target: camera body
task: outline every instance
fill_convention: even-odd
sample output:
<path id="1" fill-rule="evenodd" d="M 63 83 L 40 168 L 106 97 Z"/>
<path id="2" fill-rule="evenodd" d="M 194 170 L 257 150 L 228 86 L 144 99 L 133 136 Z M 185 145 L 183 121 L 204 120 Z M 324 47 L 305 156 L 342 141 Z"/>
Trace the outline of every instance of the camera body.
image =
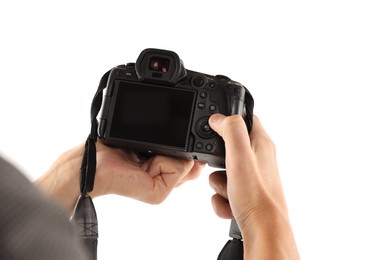
<path id="1" fill-rule="evenodd" d="M 177 54 L 171 51 L 158 49 L 145 49 L 139 56 L 136 62 L 118 66 L 112 69 L 108 78 L 99 125 L 99 136 L 104 144 L 137 152 L 146 155 L 163 155 L 193 160 L 199 160 L 207 162 L 211 167 L 225 168 L 225 147 L 223 139 L 210 128 L 208 120 L 213 113 L 220 113 L 226 115 L 243 115 L 245 108 L 245 87 L 239 83 L 231 80 L 225 76 L 219 75 L 213 76 L 185 69 L 183 63 Z"/>

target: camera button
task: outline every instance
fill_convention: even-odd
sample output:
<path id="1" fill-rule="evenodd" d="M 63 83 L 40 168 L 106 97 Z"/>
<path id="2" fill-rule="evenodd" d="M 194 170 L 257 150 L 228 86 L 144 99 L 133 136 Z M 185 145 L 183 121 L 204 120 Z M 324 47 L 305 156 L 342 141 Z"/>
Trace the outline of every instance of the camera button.
<path id="1" fill-rule="evenodd" d="M 201 150 L 203 147 L 203 143 L 199 142 L 197 142 L 196 145 L 196 149 Z"/>
<path id="2" fill-rule="evenodd" d="M 209 85 L 210 88 L 215 88 L 216 87 L 216 83 L 214 82 L 210 82 Z"/>
<path id="3" fill-rule="evenodd" d="M 205 139 L 209 139 L 214 137 L 216 134 L 211 128 L 208 122 L 209 117 L 203 117 L 197 122 L 195 130 L 199 136 Z"/>
<path id="4" fill-rule="evenodd" d="M 213 112 L 217 110 L 217 106 L 215 105 L 210 105 L 209 109 L 211 109 L 209 110 Z"/>
<path id="5" fill-rule="evenodd" d="M 211 130 L 211 128 L 208 123 L 203 123 L 205 124 L 201 124 L 203 125 L 201 126 L 203 131 L 206 133 L 209 133 Z"/>
<path id="6" fill-rule="evenodd" d="M 204 109 L 205 107 L 205 103 L 199 103 L 198 106 L 199 109 Z"/>
<path id="7" fill-rule="evenodd" d="M 207 96 L 207 92 L 201 92 L 200 95 L 201 98 L 206 98 Z"/>
<path id="8" fill-rule="evenodd" d="M 199 76 L 195 76 L 192 81 L 194 86 L 198 87 L 202 87 L 204 85 L 205 81 L 203 78 L 204 77 Z"/>
<path id="9" fill-rule="evenodd" d="M 213 144 L 209 143 L 208 144 L 207 143 L 205 147 L 207 151 L 212 151 L 214 148 Z"/>

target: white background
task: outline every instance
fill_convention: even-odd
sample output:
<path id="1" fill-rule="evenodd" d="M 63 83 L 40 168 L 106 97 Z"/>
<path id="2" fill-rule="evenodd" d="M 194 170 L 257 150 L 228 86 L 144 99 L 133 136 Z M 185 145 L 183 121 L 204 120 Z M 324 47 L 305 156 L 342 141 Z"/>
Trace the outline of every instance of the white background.
<path id="1" fill-rule="evenodd" d="M 256 99 L 255 111 L 276 144 L 281 175 L 289 207 L 291 220 L 302 259 L 390 259 L 390 181 L 390 122 L 389 118 L 390 104 L 390 9 L 387 1 L 370 0 L 288 1 L 273 1 L 85 1 L 2 1 L 0 5 L 0 99 L 0 152 L 14 162 L 33 180 L 45 172 L 60 154 L 84 141 L 89 131 L 89 107 L 101 76 L 113 66 L 135 61 L 141 51 L 149 47 L 168 49 L 177 52 L 187 68 L 210 74 L 225 74 L 249 88 Z M 102 197 L 95 200 L 100 226 L 99 259 L 215 259 L 228 237 L 229 221 L 220 220 L 214 214 L 210 203 L 211 189 L 208 184 L 208 176 L 212 169 L 206 169 L 200 178 L 176 189 L 163 205 L 152 206 L 117 196 Z"/>

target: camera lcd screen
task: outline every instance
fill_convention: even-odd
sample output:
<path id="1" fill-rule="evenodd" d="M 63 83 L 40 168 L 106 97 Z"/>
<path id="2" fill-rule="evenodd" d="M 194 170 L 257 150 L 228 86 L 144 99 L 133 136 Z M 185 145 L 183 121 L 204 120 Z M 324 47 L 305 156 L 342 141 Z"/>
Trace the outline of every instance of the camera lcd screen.
<path id="1" fill-rule="evenodd" d="M 181 150 L 185 150 L 192 118 L 193 108 L 196 95 L 195 91 L 190 90 L 178 89 L 174 87 L 167 87 L 135 82 L 131 82 L 117 81 L 114 93 L 115 100 L 114 111 L 111 124 L 110 135 L 115 138 L 125 139 L 130 141 L 143 142 L 179 148 Z"/>

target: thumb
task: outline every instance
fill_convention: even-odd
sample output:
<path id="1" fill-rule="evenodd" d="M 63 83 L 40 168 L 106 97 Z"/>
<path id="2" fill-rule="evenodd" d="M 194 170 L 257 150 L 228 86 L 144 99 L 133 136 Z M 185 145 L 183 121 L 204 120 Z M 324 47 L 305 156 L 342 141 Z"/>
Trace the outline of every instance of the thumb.
<path id="1" fill-rule="evenodd" d="M 252 156 L 252 150 L 250 140 L 248 133 L 247 128 L 244 121 L 242 117 L 237 115 L 231 116 L 225 116 L 221 114 L 215 114 L 210 117 L 209 122 L 210 127 L 222 137 L 225 143 L 226 153 L 226 162 L 227 166 L 232 172 L 236 172 L 236 168 L 242 164 L 243 158 L 248 158 Z"/>

